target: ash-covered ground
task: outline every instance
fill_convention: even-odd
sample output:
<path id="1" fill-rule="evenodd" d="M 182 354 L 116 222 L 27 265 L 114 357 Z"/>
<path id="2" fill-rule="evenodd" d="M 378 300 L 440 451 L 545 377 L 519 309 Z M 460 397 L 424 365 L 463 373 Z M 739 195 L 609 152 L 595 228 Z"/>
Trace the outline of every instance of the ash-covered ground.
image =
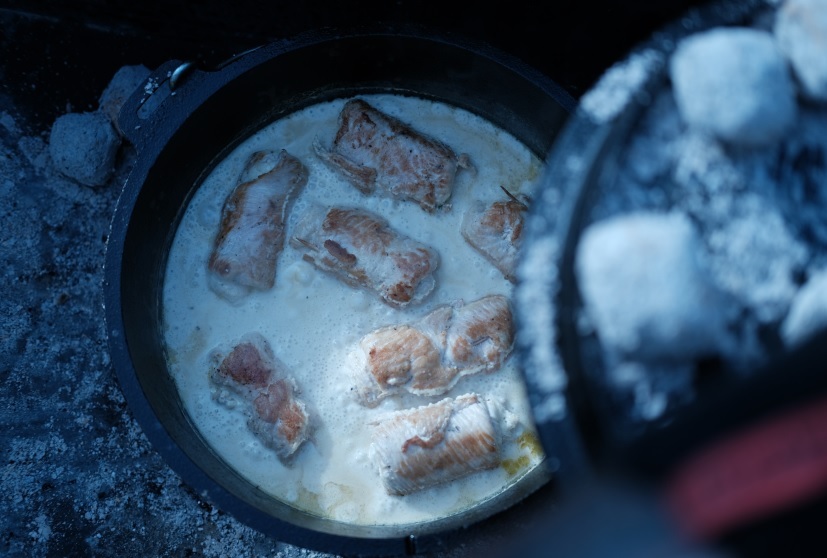
<path id="1" fill-rule="evenodd" d="M 0 300 L 0 504 L 0 554 L 12 557 L 131 556 L 224 556 L 319 557 L 327 555 L 292 547 L 264 536 L 217 509 L 190 490 L 152 448 L 126 406 L 109 358 L 103 310 L 103 266 L 109 224 L 118 196 L 136 154 L 126 143 L 118 149 L 113 175 L 102 185 L 86 186 L 56 170 L 49 148 L 49 130 L 35 130 L 8 97 L 0 97 L 0 250 L 2 293 Z"/>

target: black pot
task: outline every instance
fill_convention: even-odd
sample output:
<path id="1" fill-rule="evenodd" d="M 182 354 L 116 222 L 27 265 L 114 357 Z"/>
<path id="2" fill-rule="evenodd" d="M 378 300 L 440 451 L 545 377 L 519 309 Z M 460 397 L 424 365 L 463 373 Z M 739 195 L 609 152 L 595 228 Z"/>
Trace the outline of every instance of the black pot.
<path id="1" fill-rule="evenodd" d="M 162 283 L 168 254 L 177 227 L 190 198 L 215 165 L 243 140 L 274 120 L 312 104 L 360 94 L 383 92 L 431 98 L 473 112 L 514 135 L 543 159 L 574 103 L 570 97 L 549 79 L 512 58 L 485 45 L 410 29 L 386 29 L 342 34 L 312 35 L 265 46 L 234 58 L 216 70 L 206 72 L 175 60 L 160 67 L 122 108 L 120 122 L 121 131 L 137 146 L 138 158 L 119 201 L 108 242 L 105 277 L 106 320 L 113 362 L 129 406 L 156 449 L 197 493 L 254 528 L 278 540 L 303 547 L 344 555 L 393 555 L 441 552 L 470 541 L 480 541 L 530 521 L 532 510 L 547 503 L 553 492 L 548 469 L 542 466 L 519 487 L 458 516 L 406 528 L 353 526 L 308 515 L 258 490 L 212 452 L 188 418 L 167 367 L 161 330 Z"/>

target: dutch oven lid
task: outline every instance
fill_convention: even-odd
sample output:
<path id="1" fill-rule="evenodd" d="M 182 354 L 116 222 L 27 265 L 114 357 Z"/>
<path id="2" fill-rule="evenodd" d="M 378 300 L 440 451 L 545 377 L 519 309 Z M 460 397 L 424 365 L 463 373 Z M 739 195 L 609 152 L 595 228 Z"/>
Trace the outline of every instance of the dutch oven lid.
<path id="1" fill-rule="evenodd" d="M 601 444 L 609 443 L 610 428 L 598 420 L 599 395 L 587 380 L 584 370 L 598 359 L 599 346 L 590 344 L 578 331 L 579 294 L 574 273 L 575 252 L 590 209 L 595 202 L 597 183 L 601 176 L 615 172 L 617 153 L 633 127 L 652 100 L 654 92 L 663 85 L 668 57 L 682 37 L 716 26 L 742 23 L 767 3 L 758 0 L 747 2 L 723 1 L 692 10 L 679 20 L 667 25 L 613 66 L 583 97 L 550 151 L 539 189 L 541 193 L 532 203 L 526 225 L 526 237 L 520 264 L 516 299 L 519 329 L 517 338 L 533 410 L 547 453 L 559 457 L 560 474 L 577 476 L 590 470 Z"/>
<path id="2" fill-rule="evenodd" d="M 722 381 L 696 397 L 692 403 L 642 427 L 629 429 L 617 425 L 625 421 L 606 401 L 606 392 L 589 379 L 588 370 L 603 366 L 600 342 L 583 332 L 580 296 L 574 270 L 576 249 L 597 194 L 599 178 L 616 172 L 619 152 L 632 129 L 667 79 L 667 62 L 680 40 L 694 33 L 720 26 L 747 25 L 776 3 L 760 1 L 721 1 L 687 12 L 685 16 L 663 28 L 610 69 L 583 98 L 550 152 L 538 199 L 534 200 L 526 226 L 526 238 L 519 270 L 516 296 L 519 352 L 536 421 L 546 453 L 556 459 L 563 502 L 568 487 L 585 485 L 602 476 L 618 474 L 655 490 L 662 496 L 678 489 L 675 474 L 689 459 L 704 455 L 713 442 L 722 442 L 714 464 L 745 457 L 741 449 L 748 435 L 767 451 L 782 440 L 784 431 L 791 440 L 803 420 L 824 421 L 826 404 L 820 397 L 827 389 L 827 380 L 815 363 L 823 362 L 825 334 L 815 338 L 796 351 L 778 356 L 748 380 Z M 749 526 L 750 514 L 748 502 L 734 508 Z M 775 412 L 791 411 L 770 424 L 757 422 Z M 709 510 L 695 510 L 695 521 Z M 690 484 L 683 476 L 683 489 Z"/>

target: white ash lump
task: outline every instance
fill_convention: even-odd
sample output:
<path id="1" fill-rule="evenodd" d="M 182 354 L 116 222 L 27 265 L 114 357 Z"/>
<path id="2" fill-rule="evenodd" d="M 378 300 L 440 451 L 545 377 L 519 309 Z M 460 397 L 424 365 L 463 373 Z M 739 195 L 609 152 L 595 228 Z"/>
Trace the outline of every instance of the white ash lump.
<path id="1" fill-rule="evenodd" d="M 793 123 L 797 113 L 794 85 L 787 69 L 787 63 L 772 34 L 760 30 L 744 28 L 718 28 L 709 31 L 695 34 L 682 41 L 671 58 L 669 68 L 676 101 L 682 117 L 689 126 L 708 133 L 722 140 L 747 145 L 770 143 L 780 137 Z"/>
<path id="2" fill-rule="evenodd" d="M 799 290 L 781 327 L 782 338 L 787 346 L 794 347 L 806 341 L 819 331 L 827 327 L 827 269 L 823 269 L 811 276 L 805 285 Z"/>
<path id="3" fill-rule="evenodd" d="M 700 259 L 700 246 L 698 236 L 691 222 L 681 213 L 637 212 L 610 218 L 590 225 L 584 233 L 577 251 L 576 272 L 587 312 L 593 323 L 604 346 L 624 356 L 652 360 L 683 361 L 715 354 L 728 350 L 727 316 L 730 305 L 724 295 L 713 284 Z"/>
<path id="4" fill-rule="evenodd" d="M 117 130 L 118 128 L 118 119 L 119 113 L 123 105 L 133 92 L 141 86 L 150 74 L 150 70 L 144 65 L 126 65 L 119 69 L 101 95 L 99 101 L 99 110 L 106 114 Z"/>
<path id="5" fill-rule="evenodd" d="M 49 150 L 55 166 L 63 174 L 87 186 L 99 186 L 104 184 L 112 174 L 118 149 L 121 141 L 106 115 L 99 112 L 88 112 L 84 113 L 68 113 L 58 117 L 52 127 L 49 142 Z"/>
<path id="6" fill-rule="evenodd" d="M 805 96 L 818 101 L 827 101 L 827 0 L 786 0 L 778 11 L 774 32 L 780 47 L 789 60 Z"/>
<path id="7" fill-rule="evenodd" d="M 122 142 L 121 134 L 117 129 L 117 118 L 123 104 L 148 75 L 149 71 L 145 66 L 124 66 L 118 70 L 100 97 L 98 110 L 80 113 L 71 112 L 62 115 L 56 119 L 51 129 L 49 145 L 49 151 L 55 167 L 64 175 L 88 186 L 100 186 L 106 183 L 112 175 L 115 166 L 116 158 Z"/>

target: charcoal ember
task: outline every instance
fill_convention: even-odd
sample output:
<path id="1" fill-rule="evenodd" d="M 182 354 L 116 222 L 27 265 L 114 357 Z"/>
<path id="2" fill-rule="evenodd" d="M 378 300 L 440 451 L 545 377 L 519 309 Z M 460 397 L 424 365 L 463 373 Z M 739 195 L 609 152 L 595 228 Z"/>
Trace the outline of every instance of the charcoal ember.
<path id="1" fill-rule="evenodd" d="M 121 108 L 134 91 L 139 88 L 150 74 L 150 70 L 145 65 L 127 65 L 120 68 L 114 75 L 112 79 L 102 93 L 99 100 L 99 110 L 109 118 L 115 128 L 122 135 L 118 123 L 118 119 Z"/>
<path id="2" fill-rule="evenodd" d="M 740 145 L 769 145 L 787 132 L 795 120 L 797 109 L 793 82 L 787 70 L 787 63 L 770 33 L 750 28 L 719 28 L 693 35 L 681 42 L 670 62 L 670 72 L 679 111 L 688 126 L 708 133 L 724 141 Z"/>
<path id="3" fill-rule="evenodd" d="M 87 112 L 85 113 L 67 113 L 57 118 L 52 127 L 49 142 L 49 151 L 55 167 L 63 174 L 87 186 L 99 186 L 105 183 L 112 174 L 121 140 L 106 115 L 100 112 Z"/>
<path id="4" fill-rule="evenodd" d="M 803 93 L 808 98 L 823 102 L 827 101 L 827 57 L 824 52 L 827 45 L 827 3 L 823 0 L 787 0 L 780 6 L 773 31 L 782 50 L 792 66 Z"/>

